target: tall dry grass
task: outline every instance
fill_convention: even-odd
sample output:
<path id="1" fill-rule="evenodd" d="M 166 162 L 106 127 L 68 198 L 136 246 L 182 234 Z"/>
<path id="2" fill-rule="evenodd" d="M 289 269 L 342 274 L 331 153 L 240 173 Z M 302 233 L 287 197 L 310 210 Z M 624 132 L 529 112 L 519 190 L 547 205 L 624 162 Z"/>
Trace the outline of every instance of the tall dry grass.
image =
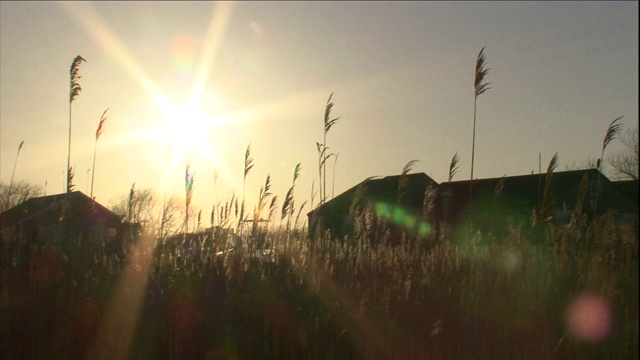
<path id="1" fill-rule="evenodd" d="M 81 77 L 79 74 L 79 68 L 82 63 L 87 61 L 81 56 L 79 55 L 74 58 L 70 67 L 70 78 L 69 101 L 69 117 L 68 146 L 67 171 L 67 186 L 66 191 L 67 193 L 72 191 L 71 187 L 72 181 L 72 174 L 70 162 L 71 143 L 72 115 L 72 105 L 73 101 L 77 98 L 82 90 L 79 80 Z"/>
<path id="2" fill-rule="evenodd" d="M 333 92 L 329 97 L 325 106 L 323 129 L 323 143 L 316 142 L 319 160 L 318 168 L 319 172 L 319 205 L 324 204 L 327 198 L 326 187 L 326 161 L 332 156 L 336 156 L 338 155 L 328 152 L 330 149 L 327 144 L 327 135 L 331 128 L 336 124 L 340 117 L 335 118 L 331 118 L 331 114 L 334 104 L 332 100 Z"/>
<path id="3" fill-rule="evenodd" d="M 469 190 L 469 202 L 470 200 L 469 208 L 471 208 L 472 194 L 472 187 L 474 170 L 475 156 L 476 119 L 477 107 L 477 98 L 491 88 L 488 86 L 492 83 L 485 83 L 485 78 L 490 69 L 485 68 L 486 62 L 484 51 L 484 46 L 477 56 L 475 69 L 474 84 L 474 106 L 473 129 L 472 143 L 471 162 L 471 170 Z"/>
<path id="4" fill-rule="evenodd" d="M 107 120 L 106 114 L 109 109 L 108 107 L 103 113 L 99 121 L 98 127 L 97 128 L 95 137 L 94 150 L 92 168 L 91 186 L 90 191 L 90 198 L 94 199 L 93 198 L 94 181 L 95 175 L 95 167 L 97 148 L 97 143 L 99 138 L 102 133 L 105 121 Z"/>
<path id="5" fill-rule="evenodd" d="M 362 206 L 356 219 L 353 237 L 340 243 L 326 238 L 309 239 L 304 232 L 271 229 L 269 253 L 254 252 L 248 245 L 226 253 L 229 238 L 220 230 L 190 235 L 183 244 L 166 242 L 157 246 L 131 244 L 123 264 L 110 251 L 110 243 L 90 244 L 80 239 L 58 245 L 37 243 L 3 258 L 2 337 L 3 358 L 83 358 L 98 338 L 98 330 L 105 321 L 118 283 L 128 272 L 145 269 L 136 263 L 147 253 L 150 261 L 137 322 L 132 334 L 128 358 L 180 359 L 185 358 L 236 358 L 489 359 L 623 359 L 638 358 L 638 228 L 618 226 L 611 215 L 593 219 L 594 225 L 586 228 L 577 221 L 568 228 L 546 227 L 548 242 L 538 243 L 526 228 L 513 228 L 502 237 L 477 231 L 473 237 L 459 236 L 455 232 L 434 234 L 429 247 L 405 234 L 400 244 L 389 241 L 389 227 L 370 206 Z M 568 310 L 585 295 L 602 300 L 612 321 L 609 333 L 601 341 L 588 341 L 569 331 Z M 372 233 L 380 235 L 380 241 L 371 242 Z"/>

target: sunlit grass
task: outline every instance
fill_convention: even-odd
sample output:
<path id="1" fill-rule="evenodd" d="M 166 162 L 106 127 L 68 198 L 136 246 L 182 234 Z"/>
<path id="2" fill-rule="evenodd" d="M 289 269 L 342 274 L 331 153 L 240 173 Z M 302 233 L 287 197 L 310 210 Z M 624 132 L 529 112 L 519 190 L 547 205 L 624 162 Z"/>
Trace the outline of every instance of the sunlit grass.
<path id="1" fill-rule="evenodd" d="M 576 359 L 613 359 L 637 357 L 638 311 L 637 233 L 631 228 L 616 228 L 612 217 L 602 217 L 585 235 L 573 228 L 552 230 L 549 234 L 552 246 L 537 244 L 526 229 L 514 229 L 500 239 L 484 233 L 459 244 L 444 237 L 427 249 L 418 242 L 371 244 L 366 237 L 367 229 L 356 229 L 358 234 L 344 242 L 318 238 L 309 240 L 305 232 L 272 230 L 267 233 L 266 254 L 255 250 L 248 236 L 243 247 L 225 253 L 229 243 L 223 232 L 190 236 L 186 243 L 162 242 L 156 247 L 143 241 L 129 248 L 126 262 L 120 265 L 110 254 L 78 244 L 55 251 L 50 247 L 37 249 L 31 270 L 5 266 L 5 285 L 1 310 L 3 317 L 4 351 L 11 356 L 61 358 L 88 352 L 111 358 L 197 358 L 225 354 L 241 358 L 335 358 Z M 83 329 L 87 336 L 72 335 Z"/>

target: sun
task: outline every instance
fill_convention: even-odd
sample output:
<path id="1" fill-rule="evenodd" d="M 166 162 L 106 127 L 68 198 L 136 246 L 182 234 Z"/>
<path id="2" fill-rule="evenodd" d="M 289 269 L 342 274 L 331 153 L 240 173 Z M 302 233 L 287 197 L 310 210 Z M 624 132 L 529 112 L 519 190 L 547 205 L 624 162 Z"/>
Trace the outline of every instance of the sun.
<path id="1" fill-rule="evenodd" d="M 168 147 L 171 159 L 171 167 L 175 168 L 183 159 L 197 155 L 202 156 L 212 162 L 217 163 L 217 157 L 211 145 L 210 136 L 213 130 L 227 123 L 227 117 L 221 114 L 213 115 L 205 115 L 200 110 L 200 105 L 198 101 L 190 101 L 184 106 L 177 106 L 165 97 L 157 94 L 156 101 L 158 106 L 162 112 L 164 118 L 159 125 L 148 130 L 145 137 L 158 140 L 161 144 Z"/>

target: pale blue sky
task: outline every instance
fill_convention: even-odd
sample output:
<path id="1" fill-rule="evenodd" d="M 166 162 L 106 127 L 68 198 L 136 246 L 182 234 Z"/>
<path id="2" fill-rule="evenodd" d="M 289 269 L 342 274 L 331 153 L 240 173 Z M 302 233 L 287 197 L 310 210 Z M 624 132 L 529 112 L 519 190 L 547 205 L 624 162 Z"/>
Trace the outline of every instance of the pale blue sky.
<path id="1" fill-rule="evenodd" d="M 207 215 L 213 204 L 213 168 L 221 173 L 217 189 L 219 201 L 229 199 L 232 190 L 241 196 L 244 153 L 250 142 L 255 165 L 247 179 L 247 199 L 251 207 L 268 173 L 272 174 L 272 192 L 282 201 L 291 183 L 294 165 L 302 162 L 302 174 L 295 192 L 298 204 L 310 199 L 311 182 L 318 177 L 316 142 L 322 140 L 324 105 L 330 93 L 334 92 L 334 115 L 342 117 L 329 133 L 328 144 L 338 155 L 334 193 L 338 194 L 370 176 L 397 175 L 409 160 L 418 159 L 413 172 L 425 172 L 441 183 L 446 180 L 450 159 L 456 151 L 461 159 L 457 180 L 469 179 L 474 96 L 473 81 L 476 56 L 484 45 L 492 88 L 478 98 L 475 178 L 525 174 L 538 169 L 538 153 L 542 154 L 543 168 L 556 151 L 563 167 L 599 156 L 604 132 L 612 119 L 622 115 L 625 128 L 638 126 L 638 2 L 442 2 L 245 2 L 220 4 L 204 2 L 93 2 L 89 3 L 1 2 L 0 7 L 0 180 L 8 184 L 19 142 L 25 140 L 14 177 L 43 185 L 47 181 L 48 194 L 62 192 L 67 153 L 69 67 L 76 54 L 88 59 L 80 68 L 82 92 L 74 102 L 71 165 L 76 167 L 76 188 L 88 194 L 95 131 L 102 111 L 111 108 L 98 147 L 94 196 L 103 204 L 127 193 L 134 181 L 138 188 L 160 188 L 168 159 L 167 144 L 143 135 L 166 120 L 153 95 L 160 92 L 179 107 L 186 103 L 209 38 L 210 70 L 202 86 L 201 114 L 222 116 L 228 122 L 207 132 L 199 131 L 218 160 L 206 159 L 195 147 L 179 159 L 170 178 L 171 192 L 183 197 L 184 164 L 189 160 L 195 175 L 194 207 Z M 141 85 L 141 75 L 157 87 Z M 610 152 L 620 149 L 619 143 L 611 143 Z M 334 161 L 329 162 L 330 180 Z"/>

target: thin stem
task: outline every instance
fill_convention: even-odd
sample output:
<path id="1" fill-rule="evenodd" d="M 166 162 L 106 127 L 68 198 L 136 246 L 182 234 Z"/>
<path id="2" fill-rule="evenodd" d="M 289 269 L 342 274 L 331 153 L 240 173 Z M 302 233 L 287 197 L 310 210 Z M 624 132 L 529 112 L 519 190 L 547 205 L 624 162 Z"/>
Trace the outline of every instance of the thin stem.
<path id="1" fill-rule="evenodd" d="M 339 153 L 337 154 L 336 155 L 334 161 L 333 177 L 332 182 L 332 198 L 334 198 L 335 180 L 335 171 L 336 165 L 338 158 Z"/>
<path id="2" fill-rule="evenodd" d="M 70 160 L 71 138 L 71 132 L 72 110 L 72 101 L 70 101 L 69 104 L 69 118 L 68 139 L 68 153 L 67 164 L 66 173 L 67 171 L 66 192 L 69 193 L 70 191 L 70 183 L 69 179 L 70 175 Z"/>
<path id="3" fill-rule="evenodd" d="M 93 163 L 92 168 L 91 186 L 90 195 L 91 199 L 93 199 L 94 180 L 95 172 L 96 153 L 97 151 L 97 138 L 94 145 Z"/>
<path id="4" fill-rule="evenodd" d="M 322 155 L 323 155 L 322 151 L 319 150 L 319 194 L 320 199 L 319 202 L 319 206 L 323 205 L 322 204 Z"/>
<path id="5" fill-rule="evenodd" d="M 472 198 L 472 188 L 474 168 L 475 150 L 475 146 L 476 124 L 476 114 L 477 100 L 477 96 L 476 94 L 474 101 L 474 110 L 473 133 L 472 143 L 471 164 L 471 172 L 469 190 L 469 212 L 471 212 Z"/>
<path id="6" fill-rule="evenodd" d="M 323 195 L 324 197 L 322 199 L 321 198 L 323 205 L 325 200 L 326 194 L 326 155 L 323 155 Z M 324 148 L 326 151 L 326 138 L 327 132 L 325 129 L 324 136 L 324 140 L 323 138 L 324 144 Z"/>
<path id="7" fill-rule="evenodd" d="M 12 174 L 9 187 L 9 197 L 11 196 L 12 186 L 14 179 L 15 171 L 20 151 L 23 143 L 21 143 L 17 151 L 12 172 Z"/>
<path id="8" fill-rule="evenodd" d="M 164 228 L 166 213 L 167 186 L 169 175 L 169 171 L 167 170 L 167 166 L 170 166 L 172 158 L 172 153 L 173 141 L 171 141 L 169 145 L 168 156 L 168 160 L 165 165 L 164 184 L 163 195 L 163 199 L 162 214 L 160 228 L 160 239 L 164 239 Z"/>

